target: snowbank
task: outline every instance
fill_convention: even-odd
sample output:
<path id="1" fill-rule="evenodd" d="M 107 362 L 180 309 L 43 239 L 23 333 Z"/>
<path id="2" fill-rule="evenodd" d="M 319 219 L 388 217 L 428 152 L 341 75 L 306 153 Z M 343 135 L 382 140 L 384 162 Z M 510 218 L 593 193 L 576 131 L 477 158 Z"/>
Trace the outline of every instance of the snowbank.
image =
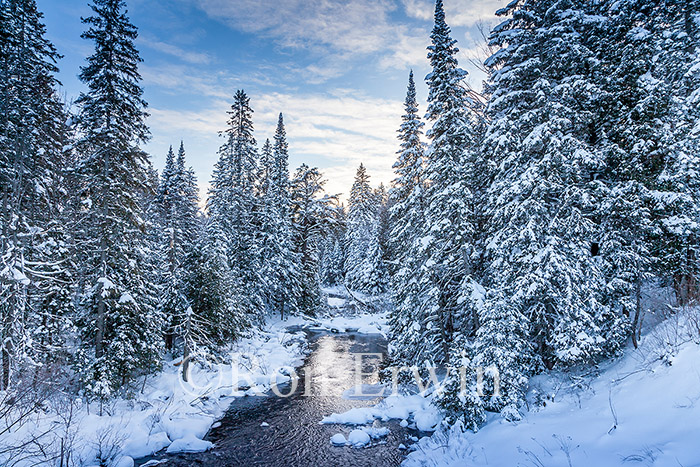
<path id="1" fill-rule="evenodd" d="M 590 374 L 558 373 L 543 374 L 532 379 L 528 399 L 530 409 L 519 423 L 511 423 L 492 413 L 488 422 L 478 433 L 463 432 L 458 428 L 444 429 L 440 412 L 431 405 L 429 392 L 419 395 L 390 395 L 374 406 L 357 408 L 324 417 L 321 423 L 351 426 L 364 430 L 375 421 L 400 420 L 400 426 L 435 434 L 422 438 L 406 449 L 410 451 L 403 466 L 463 467 L 489 465 L 537 465 L 541 466 L 592 465 L 700 465 L 698 438 L 700 430 L 700 319 L 696 309 L 690 317 L 680 314 L 671 316 L 644 336 L 638 350 L 628 348 L 623 358 L 603 364 Z M 354 445 L 339 432 L 330 441 L 338 445 Z M 349 398 L 361 388 L 351 388 L 344 393 Z"/>
<path id="2" fill-rule="evenodd" d="M 539 465 L 543 466 L 600 465 L 608 466 L 627 465 L 700 465 L 698 438 L 700 431 L 700 347 L 697 342 L 684 342 L 669 350 L 683 325 L 672 321 L 662 323 L 657 331 L 646 336 L 638 350 L 628 349 L 624 357 L 618 361 L 608 363 L 598 376 L 573 378 L 564 374 L 541 375 L 532 380 L 530 398 L 535 397 L 546 404 L 532 407 L 521 422 L 509 423 L 496 416 L 477 433 L 439 430 L 433 436 L 421 438 L 403 464 L 408 467 L 423 466 Z"/>
<path id="3" fill-rule="evenodd" d="M 355 448 L 366 447 L 370 445 L 371 440 L 383 438 L 389 434 L 390 430 L 385 427 L 360 427 L 362 428 L 352 430 L 348 435 L 347 440 L 343 433 L 338 433 L 332 436 L 330 439 L 331 444 L 335 446 L 350 446 Z"/>
<path id="4" fill-rule="evenodd" d="M 321 424 L 362 425 L 372 424 L 375 420 L 387 421 L 393 419 L 406 421 L 405 426 L 425 432 L 434 431 L 442 419 L 437 409 L 431 404 L 430 399 L 421 395 L 401 395 L 395 394 L 387 397 L 374 406 L 355 408 L 341 414 L 335 413 L 323 418 Z"/>
<path id="5" fill-rule="evenodd" d="M 359 313 L 353 316 L 330 316 L 311 318 L 299 316 L 291 317 L 285 323 L 289 326 L 298 326 L 301 328 L 312 330 L 334 332 L 350 332 L 362 334 L 378 334 L 386 337 L 388 330 L 388 312 L 374 314 L 368 313 Z"/>

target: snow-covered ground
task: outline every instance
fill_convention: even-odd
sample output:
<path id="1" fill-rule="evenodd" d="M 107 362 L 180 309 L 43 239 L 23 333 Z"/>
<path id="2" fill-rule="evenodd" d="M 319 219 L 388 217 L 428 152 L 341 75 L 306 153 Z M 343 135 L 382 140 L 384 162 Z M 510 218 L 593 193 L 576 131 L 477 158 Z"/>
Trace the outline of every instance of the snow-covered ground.
<path id="1" fill-rule="evenodd" d="M 440 415 L 429 403 L 430 396 L 390 396 L 374 407 L 353 409 L 343 414 L 329 415 L 322 422 L 356 425 L 370 425 L 374 419 L 401 418 L 402 424 L 429 431 L 438 426 L 433 436 L 426 436 L 410 447 L 411 452 L 404 463 L 406 467 L 429 466 L 589 466 L 649 465 L 664 466 L 700 466 L 700 329 L 697 309 L 687 313 L 671 317 L 644 336 L 639 349 L 628 348 L 622 358 L 602 365 L 596 374 L 553 373 L 533 378 L 523 420 L 516 423 L 507 422 L 497 415 L 492 415 L 488 423 L 477 433 L 448 430 L 441 426 Z"/>

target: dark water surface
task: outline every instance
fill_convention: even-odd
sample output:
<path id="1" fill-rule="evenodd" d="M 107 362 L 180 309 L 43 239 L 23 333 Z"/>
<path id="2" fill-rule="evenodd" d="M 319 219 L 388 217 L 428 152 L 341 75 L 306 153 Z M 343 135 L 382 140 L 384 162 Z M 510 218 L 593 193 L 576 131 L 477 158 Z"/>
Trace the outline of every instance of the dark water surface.
<path id="1" fill-rule="evenodd" d="M 234 401 L 217 428 L 212 428 L 205 439 L 214 443 L 214 449 L 204 453 L 183 454 L 155 456 L 139 460 L 138 465 L 151 458 L 168 460 L 158 466 L 313 466 L 317 467 L 336 466 L 399 466 L 403 456 L 397 445 L 403 443 L 408 445 L 410 433 L 395 421 L 380 423 L 390 429 L 389 435 L 378 440 L 372 440 L 371 446 L 362 448 L 338 447 L 330 445 L 330 436 L 341 432 L 346 435 L 355 427 L 336 425 L 320 425 L 321 418 L 330 414 L 344 412 L 352 408 L 373 405 L 379 400 L 349 400 L 342 397 L 344 390 L 355 386 L 356 353 L 386 353 L 386 340 L 380 335 L 314 333 L 310 335 L 311 353 L 297 371 L 299 378 L 297 390 L 290 397 L 282 398 L 274 395 L 246 397 Z M 365 357 L 362 372 L 369 373 L 379 365 L 379 358 Z M 280 393 L 287 394 L 291 388 L 280 386 Z M 304 395 L 305 389 L 311 387 L 311 396 Z M 372 384 L 371 378 L 366 377 L 363 382 Z M 270 426 L 260 426 L 264 422 Z"/>

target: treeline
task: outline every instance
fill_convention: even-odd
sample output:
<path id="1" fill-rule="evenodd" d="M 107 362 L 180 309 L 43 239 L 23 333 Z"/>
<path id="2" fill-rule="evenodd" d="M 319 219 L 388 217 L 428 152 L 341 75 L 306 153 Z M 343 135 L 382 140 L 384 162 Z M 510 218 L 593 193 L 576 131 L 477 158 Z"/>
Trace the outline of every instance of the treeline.
<path id="1" fill-rule="evenodd" d="M 346 286 L 353 291 L 375 296 L 383 294 L 388 291 L 389 281 L 387 264 L 390 260 L 389 253 L 389 200 L 387 191 L 382 183 L 374 190 L 370 184 L 370 176 L 363 164 L 359 165 L 350 191 L 347 210 L 343 209 L 334 227 L 324 239 L 321 252 L 321 280 L 325 286 Z"/>
<path id="2" fill-rule="evenodd" d="M 438 401 L 456 420 L 475 430 L 485 421 L 484 411 L 499 411 L 508 419 L 519 419 L 529 377 L 542 370 L 589 364 L 617 353 L 630 336 L 636 346 L 640 323 L 642 284 L 652 279 L 673 287 L 680 306 L 698 298 L 699 133 L 700 59 L 698 52 L 699 5 L 697 1 L 615 0 L 594 2 L 579 0 L 515 0 L 497 13 L 506 19 L 491 32 L 489 44 L 497 50 L 485 63 L 489 73 L 482 95 L 471 91 L 464 83 L 465 72 L 458 67 L 456 43 L 445 20 L 442 0 L 437 0 L 428 56 L 433 70 L 428 76 L 427 148 L 421 142 L 422 127 L 413 78 L 409 77 L 396 179 L 390 193 L 392 289 L 396 307 L 392 317 L 394 358 L 402 363 L 419 366 L 428 363 L 485 369 L 483 397 L 478 395 L 474 373 L 466 375 L 474 384 L 462 395 L 456 379 Z M 500 395 L 492 396 L 497 375 L 500 379 Z"/>
<path id="3" fill-rule="evenodd" d="M 0 5 L 0 175 L 2 229 L 0 241 L 0 390 L 41 382 L 103 400 L 128 387 L 135 377 L 158 369 L 165 355 L 183 355 L 184 376 L 190 359 L 217 352 L 271 314 L 314 313 L 322 306 L 320 259 L 322 241 L 343 216 L 335 198 L 324 194 L 324 179 L 317 169 L 302 165 L 289 179 L 288 148 L 282 114 L 273 139 L 258 149 L 253 133 L 252 111 L 244 91 L 235 94 L 206 205 L 206 215 L 201 212 L 196 177 L 186 162 L 185 144 L 168 152 L 164 170 L 159 175 L 140 146 L 150 138 L 138 67 L 141 60 L 134 44 L 138 29 L 128 20 L 124 0 L 94 0 L 82 37 L 92 42 L 95 49 L 79 72 L 86 89 L 77 99 L 74 113 L 59 98 L 56 76 L 59 53 L 45 37 L 45 28 L 34 0 L 1 0 Z"/>

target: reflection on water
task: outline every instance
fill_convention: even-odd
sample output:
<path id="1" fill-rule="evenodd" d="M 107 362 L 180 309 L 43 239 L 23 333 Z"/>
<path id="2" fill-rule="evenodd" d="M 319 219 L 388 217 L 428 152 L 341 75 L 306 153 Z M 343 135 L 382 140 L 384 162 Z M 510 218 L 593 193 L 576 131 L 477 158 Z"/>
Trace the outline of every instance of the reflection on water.
<path id="1" fill-rule="evenodd" d="M 356 354 L 386 354 L 386 342 L 380 335 L 336 334 L 317 334 L 311 336 L 312 352 L 298 371 L 299 377 L 296 390 L 290 397 L 283 398 L 272 395 L 248 397 L 236 400 L 221 421 L 221 425 L 211 430 L 206 438 L 216 445 L 210 452 L 154 457 L 167 459 L 166 466 L 312 466 L 316 467 L 335 466 L 397 466 L 403 457 L 397 446 L 406 442 L 409 433 L 396 422 L 382 423 L 390 429 L 390 434 L 381 440 L 375 440 L 369 448 L 331 447 L 330 437 L 337 433 L 348 434 L 353 427 L 319 424 L 320 420 L 326 415 L 376 403 L 378 399 L 365 397 L 345 399 L 342 393 L 356 385 L 355 373 L 358 363 Z M 360 362 L 363 373 L 368 374 L 376 370 L 380 362 L 379 356 L 365 355 Z M 376 383 L 376 377 L 364 376 L 362 383 Z M 292 388 L 279 386 L 280 392 L 286 394 Z"/>

